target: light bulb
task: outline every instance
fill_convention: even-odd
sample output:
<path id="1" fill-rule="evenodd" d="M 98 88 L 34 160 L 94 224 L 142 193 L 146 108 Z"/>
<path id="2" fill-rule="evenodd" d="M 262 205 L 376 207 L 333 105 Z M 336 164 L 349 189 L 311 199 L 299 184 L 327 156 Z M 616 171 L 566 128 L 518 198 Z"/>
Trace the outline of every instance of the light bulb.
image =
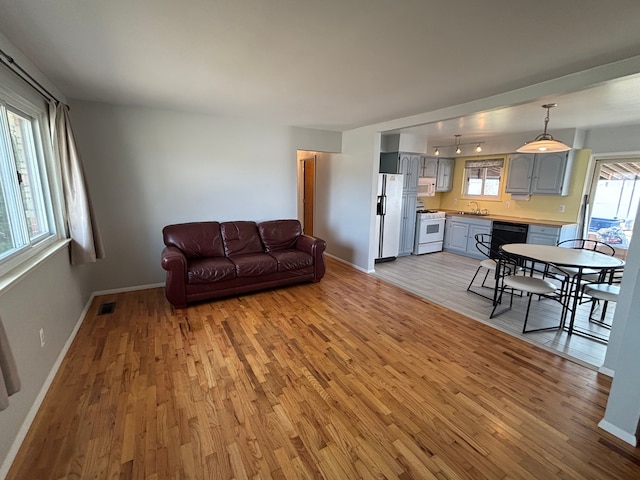
<path id="1" fill-rule="evenodd" d="M 439 149 L 440 148 L 436 147 L 434 153 L 434 155 L 438 156 L 440 154 Z"/>
<path id="2" fill-rule="evenodd" d="M 478 153 L 482 152 L 482 148 L 480 144 L 478 144 L 475 150 Z"/>
<path id="3" fill-rule="evenodd" d="M 455 152 L 456 154 L 460 154 L 461 152 L 461 151 L 460 147 L 457 147 Z"/>

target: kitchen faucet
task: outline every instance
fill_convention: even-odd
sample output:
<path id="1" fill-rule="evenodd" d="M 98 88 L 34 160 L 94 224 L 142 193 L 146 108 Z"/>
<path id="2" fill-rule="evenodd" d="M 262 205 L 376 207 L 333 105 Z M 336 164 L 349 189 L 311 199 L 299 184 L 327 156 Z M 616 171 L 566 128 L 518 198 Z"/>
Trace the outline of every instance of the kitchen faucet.
<path id="1" fill-rule="evenodd" d="M 468 204 L 468 206 L 471 206 L 471 204 L 475 204 L 475 208 L 472 212 L 476 214 L 480 212 L 479 206 L 477 202 L 475 201 L 469 201 Z"/>

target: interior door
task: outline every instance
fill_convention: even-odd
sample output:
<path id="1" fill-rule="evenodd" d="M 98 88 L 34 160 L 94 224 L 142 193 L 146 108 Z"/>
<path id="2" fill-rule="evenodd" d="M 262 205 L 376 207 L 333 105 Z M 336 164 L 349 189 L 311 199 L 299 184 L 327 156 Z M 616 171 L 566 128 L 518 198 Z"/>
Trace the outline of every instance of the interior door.
<path id="1" fill-rule="evenodd" d="M 608 243 L 616 249 L 616 257 L 625 258 L 632 235 L 632 231 L 640 201 L 640 157 L 623 159 L 619 158 L 603 159 L 597 159 L 595 163 L 592 182 L 589 193 L 589 199 L 584 231 L 584 237 Z"/>
<path id="2" fill-rule="evenodd" d="M 314 221 L 314 210 L 315 188 L 315 162 L 316 158 L 314 155 L 314 159 L 303 160 L 303 184 L 304 188 L 303 197 L 303 232 L 308 235 L 313 235 Z"/>

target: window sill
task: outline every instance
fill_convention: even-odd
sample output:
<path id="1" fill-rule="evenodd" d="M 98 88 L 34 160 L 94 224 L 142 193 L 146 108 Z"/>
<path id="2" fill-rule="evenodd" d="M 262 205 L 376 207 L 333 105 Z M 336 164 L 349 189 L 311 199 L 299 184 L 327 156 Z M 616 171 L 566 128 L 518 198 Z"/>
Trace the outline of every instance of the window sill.
<path id="1" fill-rule="evenodd" d="M 52 243 L 0 277 L 0 295 L 4 293 L 18 283 L 39 265 L 64 248 L 70 243 L 71 239 L 62 239 Z"/>

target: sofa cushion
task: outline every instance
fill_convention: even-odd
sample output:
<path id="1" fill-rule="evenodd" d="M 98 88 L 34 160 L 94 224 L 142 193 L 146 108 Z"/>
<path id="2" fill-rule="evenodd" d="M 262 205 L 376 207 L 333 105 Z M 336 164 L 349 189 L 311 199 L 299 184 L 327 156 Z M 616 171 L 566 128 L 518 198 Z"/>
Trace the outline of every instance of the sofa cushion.
<path id="1" fill-rule="evenodd" d="M 313 266 L 313 257 L 306 253 L 293 249 L 288 250 L 280 250 L 268 253 L 275 258 L 277 262 L 279 272 L 300 269 L 306 267 Z"/>
<path id="2" fill-rule="evenodd" d="M 237 221 L 235 222 L 223 222 L 220 224 L 221 232 L 224 244 L 224 249 L 227 256 L 240 255 L 254 253 L 264 253 L 264 248 L 259 235 L 256 223 L 251 221 Z"/>
<path id="3" fill-rule="evenodd" d="M 278 272 L 278 265 L 276 259 L 268 254 L 262 253 L 249 253 L 251 254 L 235 255 L 229 258 L 235 265 L 237 277 L 253 277 Z"/>
<path id="4" fill-rule="evenodd" d="M 299 236 L 302 234 L 302 227 L 298 220 L 293 219 L 289 220 L 277 220 L 261 222 L 258 226 L 258 230 L 260 234 L 263 243 L 267 252 L 290 249 L 294 248 Z"/>
<path id="5" fill-rule="evenodd" d="M 174 246 L 181 250 L 188 259 L 198 258 L 221 257 L 225 255 L 219 222 L 193 222 L 165 226 L 163 229 L 163 239 L 166 246 Z"/>
<path id="6" fill-rule="evenodd" d="M 225 257 L 213 257 L 205 259 L 195 259 L 188 262 L 187 271 L 188 284 L 204 284 L 233 279 L 236 278 L 236 268 L 235 264 Z"/>

